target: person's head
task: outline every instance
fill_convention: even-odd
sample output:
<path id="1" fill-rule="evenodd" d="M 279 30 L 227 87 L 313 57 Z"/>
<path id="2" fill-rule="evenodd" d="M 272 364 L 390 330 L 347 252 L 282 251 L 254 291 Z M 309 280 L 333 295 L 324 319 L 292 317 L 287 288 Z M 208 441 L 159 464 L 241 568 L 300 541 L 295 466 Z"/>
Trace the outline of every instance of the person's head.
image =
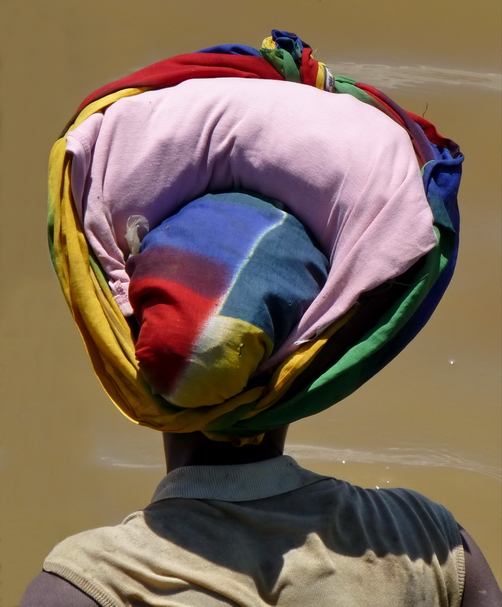
<path id="1" fill-rule="evenodd" d="M 200 431 L 214 440 L 256 436 L 326 409 L 348 396 L 387 364 L 421 329 L 437 304 L 451 276 L 456 258 L 456 238 L 452 231 L 458 224 L 454 196 L 460 175 L 457 161 L 436 161 L 431 145 L 408 129 L 414 145 L 407 145 L 402 129 L 387 122 L 388 137 L 379 137 L 365 148 L 375 151 L 377 164 L 368 163 L 357 145 L 346 163 L 323 163 L 316 171 L 306 170 L 305 158 L 287 137 L 287 128 L 280 133 L 281 149 L 293 152 L 286 159 L 265 143 L 271 136 L 265 123 L 263 145 L 257 137 L 235 141 L 253 158 L 273 176 L 275 195 L 288 206 L 290 219 L 276 203 L 237 200 L 189 199 L 206 191 L 196 186 L 191 195 L 183 194 L 185 184 L 205 183 L 196 170 L 206 162 L 205 154 L 213 142 L 210 128 L 205 141 L 199 128 L 191 129 L 203 162 L 195 162 L 191 146 L 173 147 L 171 156 L 181 163 L 165 162 L 165 142 L 177 141 L 180 124 L 157 120 L 170 112 L 151 112 L 149 92 L 128 98 L 127 105 L 106 105 L 104 97 L 92 105 L 92 116 L 82 114 L 55 146 L 51 158 L 49 205 L 49 237 L 54 264 L 98 377 L 114 403 L 132 421 L 163 432 L 190 433 Z M 319 149 L 333 149 L 327 158 L 339 158 L 340 147 L 325 147 L 336 141 L 348 151 L 355 144 L 349 122 L 342 138 L 333 139 L 323 126 L 334 110 L 332 97 L 318 97 Z M 104 153 L 82 159 L 71 151 L 91 132 Z M 161 108 L 185 98 L 186 88 L 159 84 L 163 94 L 155 97 Z M 213 91 L 242 122 L 239 104 L 244 97 L 226 89 Z M 260 192 L 262 171 L 246 161 L 239 169 L 250 175 L 246 186 Z M 319 251 L 304 238 L 289 241 L 295 217 L 318 244 Z M 139 123 L 130 120 L 129 110 L 156 135 L 153 142 L 135 136 Z M 270 83 L 269 105 L 283 98 L 283 83 Z M 146 170 L 133 170 L 123 155 L 126 148 L 132 159 L 144 158 Z M 362 104 L 353 125 L 366 118 L 372 124 L 376 115 Z M 109 145 L 108 132 L 120 133 L 127 146 Z M 361 196 L 359 181 L 345 178 L 351 172 L 357 172 L 371 197 Z M 423 181 L 417 169 L 417 155 L 428 162 Z M 210 105 L 207 85 L 202 86 L 197 96 Z M 386 172 L 370 168 L 392 166 L 394 179 L 389 182 Z M 156 176 L 160 189 L 152 188 L 150 169 L 156 165 Z M 433 208 L 421 189 L 430 183 Z M 112 198 L 102 192 L 104 174 L 110 175 L 106 187 Z M 267 242 L 276 246 L 265 264 Z M 214 158 L 215 166 L 227 167 L 225 158 Z M 241 132 L 258 132 L 255 124 Z M 91 182 L 100 186 L 96 191 L 86 188 Z M 200 123 L 207 119 L 203 103 Z M 76 178 L 88 174 L 86 184 Z M 129 95 L 124 88 L 117 98 Z M 234 188 L 234 182 L 219 187 Z"/>

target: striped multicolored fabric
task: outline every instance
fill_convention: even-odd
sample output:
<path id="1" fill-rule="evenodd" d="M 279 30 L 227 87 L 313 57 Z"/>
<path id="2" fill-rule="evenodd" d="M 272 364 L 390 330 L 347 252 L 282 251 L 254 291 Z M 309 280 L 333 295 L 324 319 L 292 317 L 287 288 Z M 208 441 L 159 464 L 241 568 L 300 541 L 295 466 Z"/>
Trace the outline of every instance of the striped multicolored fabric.
<path id="1" fill-rule="evenodd" d="M 52 258 L 66 298 L 83 338 L 97 376 L 115 404 L 130 420 L 160 430 L 174 432 L 203 431 L 211 437 L 256 443 L 261 433 L 323 410 L 350 394 L 388 363 L 411 340 L 427 321 L 442 295 L 453 273 L 458 246 L 458 212 L 456 200 L 463 158 L 456 144 L 440 136 L 430 123 L 401 109 L 378 90 L 345 77 L 331 77 L 326 66 L 312 58 L 312 49 L 293 34 L 274 30 L 261 51 L 236 45 L 218 47 L 166 60 L 99 89 L 85 100 L 52 150 L 49 171 L 49 238 Z M 356 305 L 314 339 L 299 345 L 292 354 L 265 372 L 241 380 L 242 390 L 206 406 L 186 406 L 191 383 L 163 385 L 141 369 L 141 337 L 121 313 L 108 284 L 108 278 L 88 241 L 80 220 L 72 193 L 72 156 L 66 150 L 66 134 L 121 99 L 151 90 L 173 86 L 189 78 L 237 77 L 279 80 L 288 79 L 335 93 L 347 93 L 385 113 L 408 132 L 422 170 L 424 190 L 433 215 L 437 244 L 400 277 L 362 294 Z M 141 256 L 154 254 L 156 235 L 153 230 L 144 240 L 142 252 L 130 260 L 132 300 L 140 318 L 143 313 L 141 295 L 136 302 L 134 282 L 141 274 Z M 271 340 L 270 329 L 263 330 L 265 357 L 277 347 L 275 332 Z M 278 332 L 284 335 L 288 330 L 279 323 Z M 228 293 L 228 281 L 219 294 Z"/>
<path id="2" fill-rule="evenodd" d="M 248 382 L 257 369 L 285 340 L 324 285 L 329 271 L 329 262 L 314 244 L 299 221 L 267 200 L 241 191 L 206 195 L 189 203 L 143 238 L 140 252 L 130 257 L 126 265 L 130 278 L 129 297 L 140 328 L 136 344 L 136 354 L 141 372 L 153 390 L 178 407 L 191 408 L 212 406 L 238 396 L 240 402 L 253 402 L 265 393 L 265 387 L 248 386 Z"/>

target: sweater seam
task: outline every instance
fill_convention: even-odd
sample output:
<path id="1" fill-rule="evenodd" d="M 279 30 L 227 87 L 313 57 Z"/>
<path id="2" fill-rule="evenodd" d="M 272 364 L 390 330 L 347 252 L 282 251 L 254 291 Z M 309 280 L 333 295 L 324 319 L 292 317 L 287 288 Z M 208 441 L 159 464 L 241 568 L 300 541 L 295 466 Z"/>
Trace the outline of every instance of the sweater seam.
<path id="1" fill-rule="evenodd" d="M 56 574 L 72 584 L 79 590 L 87 595 L 98 603 L 102 607 L 124 607 L 121 604 L 116 602 L 102 586 L 87 579 L 67 566 L 46 560 L 43 566 L 43 570 L 47 572 Z"/>

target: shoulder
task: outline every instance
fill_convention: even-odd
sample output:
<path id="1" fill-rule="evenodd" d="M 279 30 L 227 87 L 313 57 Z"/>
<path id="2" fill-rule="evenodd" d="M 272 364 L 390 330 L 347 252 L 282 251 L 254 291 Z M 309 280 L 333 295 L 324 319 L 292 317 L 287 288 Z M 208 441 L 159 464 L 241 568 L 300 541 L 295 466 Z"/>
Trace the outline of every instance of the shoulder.
<path id="1" fill-rule="evenodd" d="M 70 605 L 73 607 L 97 607 L 99 604 L 86 594 L 70 583 L 57 575 L 43 571 L 29 584 L 20 602 L 20 607 L 67 607 Z"/>
<path id="2" fill-rule="evenodd" d="M 415 491 L 402 488 L 365 490 L 371 497 L 371 503 L 378 506 L 379 515 L 387 518 L 390 525 L 409 531 L 410 535 L 404 538 L 413 544 L 418 538 L 424 543 L 433 547 L 440 559 L 446 559 L 449 553 L 453 552 L 457 555 L 462 546 L 462 542 L 458 526 L 453 515 L 446 507 Z M 460 568 L 464 567 L 459 563 Z"/>
<path id="3" fill-rule="evenodd" d="M 122 571 L 124 566 L 124 555 L 128 555 L 128 547 L 144 535 L 144 526 L 140 523 L 143 519 L 143 512 L 139 511 L 130 515 L 121 523 L 115 526 L 102 527 L 88 530 L 66 538 L 54 547 L 43 562 L 43 569 L 46 574 L 62 580 L 71 588 L 76 587 L 86 596 L 92 597 L 96 601 L 100 601 L 110 595 L 103 580 L 114 579 L 117 571 Z M 65 606 L 80 607 L 80 603 L 73 604 L 70 600 Z M 52 578 L 48 578 L 44 575 L 41 579 L 45 583 Z M 30 603 L 28 607 L 35 607 L 36 603 Z M 60 603 L 56 603 L 51 607 L 56 607 Z M 98 604 L 93 602 L 88 606 Z M 44 603 L 39 607 L 45 607 Z"/>
<path id="4" fill-rule="evenodd" d="M 369 489 L 360 487 L 344 481 L 336 480 L 338 494 L 344 496 L 344 502 L 348 504 L 354 504 L 363 516 L 373 516 L 377 510 L 383 516 L 388 516 L 396 519 L 396 522 L 402 521 L 419 525 L 429 521 L 446 528 L 454 538 L 456 542 L 460 544 L 460 537 L 454 517 L 448 509 L 424 495 L 413 490 L 402 488 L 379 488 Z"/>
<path id="5" fill-rule="evenodd" d="M 502 605 L 502 593 L 492 572 L 482 552 L 470 535 L 461 527 L 460 527 L 465 557 L 465 584 L 462 607 L 494 607 L 497 605 Z"/>
<path id="6" fill-rule="evenodd" d="M 451 512 L 446 508 L 423 495 L 414 491 L 402 488 L 382 489 L 364 489 L 342 481 L 341 492 L 343 498 L 337 505 L 337 517 L 339 524 L 343 522 L 344 528 L 350 532 L 350 536 L 359 540 L 361 544 L 378 554 L 408 555 L 413 561 L 420 560 L 426 563 L 436 562 L 438 567 L 451 578 L 451 582 L 461 590 L 463 585 L 464 563 L 462 540 L 457 523 Z"/>
<path id="7" fill-rule="evenodd" d="M 92 561 L 99 555 L 105 555 L 110 558 L 134 537 L 140 536 L 145 532 L 144 511 L 140 510 L 129 515 L 120 523 L 116 525 L 100 527 L 83 531 L 65 538 L 54 547 L 45 559 L 43 567 L 44 570 L 67 578 L 66 569 L 68 563 L 79 563 L 83 565 L 87 560 Z"/>

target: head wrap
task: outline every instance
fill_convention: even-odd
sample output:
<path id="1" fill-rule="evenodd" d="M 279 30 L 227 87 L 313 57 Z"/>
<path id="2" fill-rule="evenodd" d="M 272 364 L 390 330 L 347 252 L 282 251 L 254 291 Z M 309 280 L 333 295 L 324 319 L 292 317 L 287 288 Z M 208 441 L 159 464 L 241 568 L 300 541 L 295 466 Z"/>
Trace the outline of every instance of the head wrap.
<path id="1" fill-rule="evenodd" d="M 390 361 L 421 330 L 440 299 L 453 273 L 458 245 L 458 212 L 456 200 L 463 157 L 455 143 L 440 136 L 429 122 L 403 110 L 378 90 L 342 76 L 332 77 L 326 66 L 313 60 L 311 48 L 293 34 L 274 30 L 260 51 L 235 45 L 217 47 L 163 61 L 100 89 L 86 99 L 52 150 L 49 171 L 49 238 L 53 260 L 64 293 L 82 335 L 98 378 L 119 409 L 132 420 L 156 429 L 175 432 L 203 431 L 210 436 L 249 440 L 266 431 L 323 410 L 350 394 Z M 201 213 L 204 192 L 218 192 L 228 176 L 223 169 L 239 177 L 222 189 L 249 188 L 249 210 L 260 198 L 254 192 L 285 202 L 289 217 L 298 219 L 311 232 L 330 262 L 329 278 L 319 294 L 298 295 L 302 319 L 289 318 L 288 337 L 271 336 L 270 326 L 283 330 L 273 319 L 262 340 L 263 356 L 256 356 L 238 387 L 215 402 L 189 405 L 190 381 L 177 393 L 172 387 L 150 386 L 146 379 L 153 371 L 140 372 L 142 335 L 123 315 L 131 315 L 131 301 L 140 320 L 147 314 L 142 293 L 133 282 L 143 280 L 140 258 L 154 253 L 165 221 L 177 223 L 182 233 L 191 220 L 190 213 Z M 211 79 L 224 77 L 229 94 L 243 93 L 234 79 L 287 80 L 322 89 L 307 95 L 313 117 L 330 92 L 341 93 L 339 106 L 350 113 L 355 98 L 373 112 L 375 128 L 396 129 L 393 140 L 396 148 L 380 160 L 393 193 L 375 207 L 364 200 L 376 200 L 379 194 L 362 188 L 360 199 L 340 200 L 336 197 L 344 187 L 357 187 L 355 175 L 335 173 L 332 180 L 322 179 L 341 159 L 324 154 L 317 158 L 318 179 L 312 178 L 313 167 L 300 172 L 294 155 L 307 167 L 306 145 L 317 140 L 318 130 L 300 131 L 298 148 L 289 149 L 290 139 L 267 141 L 261 156 L 250 144 L 258 138 L 250 136 L 239 148 L 239 129 L 231 145 L 214 130 L 184 156 L 209 154 L 208 141 L 222 144 L 204 188 L 177 162 L 176 145 L 172 158 L 173 181 L 163 188 L 156 182 L 160 166 L 154 156 L 141 166 L 130 166 L 125 155 L 116 166 L 123 188 L 119 198 L 92 198 L 90 184 L 101 185 L 97 172 L 122 129 L 106 127 L 135 109 L 147 103 L 157 108 L 175 99 L 180 91 L 197 100 L 196 80 L 212 94 Z M 403 136 L 411 142 L 423 176 L 420 196 L 411 177 L 393 185 L 392 163 L 399 163 Z M 202 323 L 204 329 L 221 321 L 225 294 L 232 293 L 228 281 L 219 294 L 218 305 Z M 233 159 L 251 150 L 241 165 L 225 163 L 224 152 L 231 146 Z M 348 167 L 351 153 L 365 154 L 356 132 L 352 144 L 346 149 Z M 320 289 L 321 257 L 313 272 L 307 272 Z M 144 202 L 143 212 L 128 208 L 127 197 Z M 147 175 L 150 187 L 137 192 L 134 184 Z M 128 254 L 137 250 L 140 239 L 143 250 L 128 261 L 131 285 L 125 262 Z M 212 263 L 218 256 L 214 249 L 201 251 Z M 253 310 L 258 311 L 263 297 L 257 290 Z M 325 124 L 330 138 L 337 139 L 336 127 Z M 250 258 L 247 248 L 233 269 Z M 300 262 L 293 272 L 306 277 Z M 203 343 L 204 334 L 198 331 L 196 343 Z M 103 152 L 99 145 L 108 137 L 108 146 Z M 102 176 L 113 175 L 112 164 Z M 269 200 L 268 210 L 279 211 Z M 277 125 L 283 117 L 278 108 Z"/>

